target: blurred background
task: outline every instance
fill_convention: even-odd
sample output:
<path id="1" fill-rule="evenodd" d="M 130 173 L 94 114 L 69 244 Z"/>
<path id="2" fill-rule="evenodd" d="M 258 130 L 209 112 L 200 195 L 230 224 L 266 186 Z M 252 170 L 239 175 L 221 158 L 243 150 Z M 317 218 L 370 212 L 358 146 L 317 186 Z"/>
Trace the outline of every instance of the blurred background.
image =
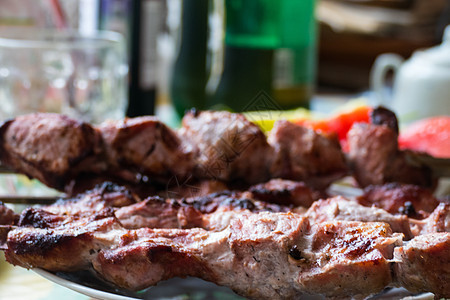
<path id="1" fill-rule="evenodd" d="M 334 0 L 300 1 L 311 5 L 302 7 L 285 1 L 284 5 L 295 13 L 283 14 L 283 7 L 270 1 L 204 0 L 199 1 L 183 0 L 0 0 L 0 29 L 19 28 L 71 28 L 86 35 L 100 29 L 119 32 L 124 36 L 127 44 L 129 69 L 128 80 L 128 116 L 154 114 L 157 109 L 175 104 L 176 114 L 181 115 L 184 110 L 192 106 L 202 109 L 214 107 L 242 111 L 245 107 L 236 104 L 240 99 L 228 91 L 241 89 L 240 96 L 254 81 L 260 90 L 267 90 L 267 96 L 275 100 L 275 108 L 308 107 L 310 99 L 318 94 L 358 94 L 369 90 L 370 71 L 377 56 L 387 52 L 397 53 L 407 59 L 417 49 L 427 48 L 440 43 L 445 26 L 450 23 L 450 0 Z M 308 42 L 296 41 L 287 44 L 285 36 L 280 43 L 267 46 L 267 41 L 243 47 L 240 42 L 248 43 L 251 26 L 259 28 L 267 25 L 268 31 L 260 34 L 267 35 L 274 22 L 282 23 L 287 33 L 296 32 L 297 36 L 309 36 Z M 266 89 L 255 74 L 264 74 L 264 62 L 273 59 L 269 68 L 274 68 L 268 76 L 271 81 Z M 234 46 L 260 49 L 252 52 L 237 51 Z M 301 52 L 295 43 L 307 43 L 308 50 Z M 256 90 L 249 90 L 247 98 L 258 96 Z M 282 20 L 272 17 L 277 10 L 281 11 Z M 304 74 L 288 69 L 293 65 Z M 282 85 L 291 84 L 288 88 L 278 88 Z M 299 66 L 292 64 L 303 59 Z M 278 50 L 272 53 L 268 48 Z M 254 26 L 250 21 L 255 20 Z"/>

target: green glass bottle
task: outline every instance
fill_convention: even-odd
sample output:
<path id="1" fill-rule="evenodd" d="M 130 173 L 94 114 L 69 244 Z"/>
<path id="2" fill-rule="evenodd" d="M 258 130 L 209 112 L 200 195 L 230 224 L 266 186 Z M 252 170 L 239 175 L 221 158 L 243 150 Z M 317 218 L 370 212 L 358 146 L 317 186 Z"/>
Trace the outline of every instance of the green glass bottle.
<path id="1" fill-rule="evenodd" d="M 207 64 L 208 10 L 208 0 L 184 0 L 182 3 L 181 38 L 180 46 L 178 50 L 178 54 L 174 66 L 170 86 L 170 96 L 176 111 L 179 116 L 183 116 L 186 110 L 194 107 L 198 109 L 205 109 L 207 104 L 205 89 L 209 75 L 209 68 Z"/>
<path id="2" fill-rule="evenodd" d="M 225 0 L 226 21 L 225 40 L 225 54 L 223 72 L 218 87 L 209 100 L 209 106 L 213 108 L 221 108 L 238 111 L 265 109 L 252 104 L 261 93 L 271 98 L 275 105 L 272 109 L 276 107 L 284 109 L 309 106 L 309 101 L 313 94 L 316 60 L 316 26 L 314 14 L 315 8 L 315 0 Z"/>

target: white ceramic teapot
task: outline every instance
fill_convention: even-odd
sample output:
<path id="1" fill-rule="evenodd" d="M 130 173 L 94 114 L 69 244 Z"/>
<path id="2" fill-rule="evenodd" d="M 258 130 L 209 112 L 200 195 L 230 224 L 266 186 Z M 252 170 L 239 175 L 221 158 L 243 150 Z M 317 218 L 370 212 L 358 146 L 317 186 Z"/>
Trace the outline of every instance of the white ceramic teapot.
<path id="1" fill-rule="evenodd" d="M 445 30 L 442 44 L 438 46 L 425 50 L 415 52 L 410 59 L 404 62 L 403 58 L 396 54 L 386 54 L 380 55 L 376 60 L 371 75 L 371 86 L 378 103 L 386 106 L 394 110 L 402 123 L 407 123 L 419 119 L 439 115 L 450 115 L 450 25 L 448 25 Z M 394 77 L 392 95 L 392 100 L 387 95 L 386 75 L 391 69 L 394 73 Z"/>

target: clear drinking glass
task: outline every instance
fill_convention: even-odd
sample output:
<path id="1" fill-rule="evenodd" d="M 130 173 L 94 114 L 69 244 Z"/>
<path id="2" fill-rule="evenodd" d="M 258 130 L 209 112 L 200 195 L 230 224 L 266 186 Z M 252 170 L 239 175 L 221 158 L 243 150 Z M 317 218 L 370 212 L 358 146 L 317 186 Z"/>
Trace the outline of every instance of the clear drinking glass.
<path id="1" fill-rule="evenodd" d="M 125 43 L 121 35 L 117 33 L 100 31 L 88 36 L 81 35 L 75 31 L 47 30 L 24 30 L 0 32 L 0 121 L 17 115 L 35 112 L 53 112 L 62 113 L 81 120 L 94 123 L 98 123 L 106 119 L 118 119 L 124 117 L 127 103 L 127 77 L 128 69 Z"/>

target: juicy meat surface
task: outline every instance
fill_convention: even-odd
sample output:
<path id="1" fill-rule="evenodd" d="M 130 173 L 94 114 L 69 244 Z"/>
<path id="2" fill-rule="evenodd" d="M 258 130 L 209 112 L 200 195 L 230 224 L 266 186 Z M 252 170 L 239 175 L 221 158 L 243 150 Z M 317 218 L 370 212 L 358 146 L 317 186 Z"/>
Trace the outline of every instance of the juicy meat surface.
<path id="1" fill-rule="evenodd" d="M 47 113 L 37 113 L 18 117 L 2 124 L 0 128 L 0 160 L 7 166 L 30 177 L 36 178 L 47 185 L 59 189 L 63 189 L 65 185 L 80 169 L 100 171 L 105 168 L 101 161 L 89 159 L 101 153 L 102 149 L 101 138 L 94 128 L 88 124 L 74 120 L 62 115 Z"/>
<path id="2" fill-rule="evenodd" d="M 273 179 L 268 182 L 252 186 L 248 190 L 249 197 L 262 201 L 284 205 L 292 205 L 296 207 L 300 206 L 305 207 L 310 207 L 313 202 L 321 198 L 326 197 L 325 193 L 313 190 L 304 183 L 294 181 L 279 179 Z"/>
<path id="3" fill-rule="evenodd" d="M 430 216 L 421 224 L 420 229 L 420 234 L 424 234 L 436 232 L 450 232 L 450 203 L 440 203 Z"/>
<path id="4" fill-rule="evenodd" d="M 337 222 L 310 224 L 308 220 L 296 214 L 263 212 L 257 213 L 242 211 L 231 221 L 229 226 L 219 231 L 208 231 L 200 228 L 186 229 L 157 229 L 143 228 L 135 230 L 126 230 L 111 216 L 92 216 L 55 228 L 49 229 L 25 227 L 11 230 L 8 235 L 6 257 L 9 262 L 29 268 L 40 267 L 49 270 L 70 271 L 87 267 L 91 264 L 102 277 L 122 287 L 133 289 L 141 289 L 172 277 L 196 276 L 231 288 L 241 295 L 256 299 L 279 299 L 297 297 L 301 295 L 319 294 L 331 297 L 364 296 L 381 291 L 391 280 L 389 261 L 394 246 L 402 239 L 391 232 L 389 226 L 384 223 Z"/>
<path id="5" fill-rule="evenodd" d="M 381 185 L 388 182 L 397 182 L 422 186 L 428 188 L 432 188 L 435 184 L 435 180 L 432 176 L 431 170 L 426 166 L 410 163 L 408 159 L 409 152 L 398 150 L 397 133 L 387 126 L 362 123 L 355 123 L 350 130 L 348 134 L 348 140 L 349 150 L 348 157 L 354 177 L 361 187 L 365 187 L 371 185 Z"/>
<path id="6" fill-rule="evenodd" d="M 148 176 L 150 180 L 154 180 L 166 182 L 173 177 L 184 180 L 191 175 L 194 167 L 193 154 L 188 144 L 184 143 L 171 129 L 154 117 L 138 117 L 136 118 L 128 118 L 118 121 L 110 121 L 102 123 L 99 128 L 103 138 L 110 168 L 112 171 L 119 172 L 130 171 L 130 182 L 138 175 Z M 126 176 L 121 173 L 121 177 Z"/>
<path id="7" fill-rule="evenodd" d="M 141 202 L 118 209 L 115 213 L 116 216 L 124 227 L 128 229 L 136 229 L 145 227 L 154 228 L 185 228 L 202 227 L 203 224 L 202 213 L 190 205 L 182 205 L 178 202 L 170 199 L 166 200 L 159 197 L 150 197 Z"/>
<path id="8" fill-rule="evenodd" d="M 365 188 L 363 195 L 357 198 L 359 203 L 366 206 L 375 206 L 383 209 L 392 214 L 404 214 L 411 218 L 420 219 L 428 217 L 438 205 L 439 201 L 435 198 L 430 190 L 416 185 L 395 183 L 390 183 L 382 185 L 372 185 Z"/>
<path id="9" fill-rule="evenodd" d="M 251 184 L 266 181 L 269 177 L 269 167 L 272 150 L 268 143 L 264 134 L 259 127 L 246 119 L 243 115 L 225 112 L 202 111 L 204 112 L 190 112 L 185 115 L 182 121 L 182 127 L 178 133 L 197 150 L 195 176 L 199 178 L 211 178 L 229 182 L 236 181 L 243 181 Z"/>
<path id="10" fill-rule="evenodd" d="M 347 171 L 344 155 L 337 140 L 331 139 L 319 134 L 312 130 L 292 123 L 287 121 L 276 121 L 274 127 L 268 137 L 268 141 L 275 151 L 274 158 L 271 168 L 271 178 L 281 178 L 299 181 L 303 181 L 314 188 L 321 189 L 325 188 L 332 182 L 344 176 Z"/>
<path id="11" fill-rule="evenodd" d="M 405 246 L 396 248 L 394 252 L 394 257 L 397 262 L 395 265 L 395 272 L 396 278 L 400 285 L 411 291 L 416 292 L 427 290 L 432 290 L 435 295 L 436 299 L 450 297 L 450 232 L 441 232 L 421 235 L 408 242 Z"/>
<path id="12" fill-rule="evenodd" d="M 87 269 L 93 266 L 100 276 L 119 286 L 131 289 L 140 289 L 172 277 L 196 276 L 231 288 L 243 296 L 258 299 L 273 299 L 294 298 L 303 295 L 320 295 L 332 298 L 363 297 L 380 291 L 391 284 L 402 285 L 414 291 L 430 291 L 447 298 L 449 293 L 432 282 L 438 282 L 432 278 L 425 278 L 426 284 L 419 285 L 406 276 L 405 268 L 422 268 L 420 259 L 403 255 L 412 252 L 407 247 L 415 243 L 408 242 L 394 257 L 394 248 L 401 245 L 403 235 L 409 238 L 407 228 L 407 216 L 401 215 L 395 216 L 375 207 L 365 207 L 353 201 L 338 197 L 315 202 L 306 213 L 301 214 L 287 211 L 288 207 L 258 201 L 243 197 L 246 192 L 226 192 L 200 197 L 178 200 L 153 197 L 143 201 L 123 188 L 112 184 L 106 184 L 75 199 L 47 206 L 25 210 L 16 226 L 2 227 L 1 243 L 9 262 L 29 268 L 38 267 L 54 271 L 69 271 Z M 441 227 L 450 213 L 442 203 L 427 219 L 418 221 L 431 227 L 435 224 L 435 231 L 449 230 Z M 446 244 L 438 243 L 431 237 L 429 251 L 447 251 Z M 427 255 L 431 265 L 445 263 L 445 254 L 435 256 Z M 445 272 L 439 280 L 450 281 L 449 275 Z M 394 274 L 395 264 L 403 264 Z"/>
<path id="13" fill-rule="evenodd" d="M 349 221 L 376 222 L 384 222 L 390 225 L 393 231 L 404 234 L 405 239 L 409 239 L 413 238 L 408 218 L 403 215 L 394 215 L 387 212 L 385 210 L 374 207 L 366 207 L 361 205 L 354 201 L 351 201 L 340 196 L 329 198 L 330 199 L 316 201 L 309 209 L 306 213 L 306 216 L 314 223 L 336 220 Z"/>

